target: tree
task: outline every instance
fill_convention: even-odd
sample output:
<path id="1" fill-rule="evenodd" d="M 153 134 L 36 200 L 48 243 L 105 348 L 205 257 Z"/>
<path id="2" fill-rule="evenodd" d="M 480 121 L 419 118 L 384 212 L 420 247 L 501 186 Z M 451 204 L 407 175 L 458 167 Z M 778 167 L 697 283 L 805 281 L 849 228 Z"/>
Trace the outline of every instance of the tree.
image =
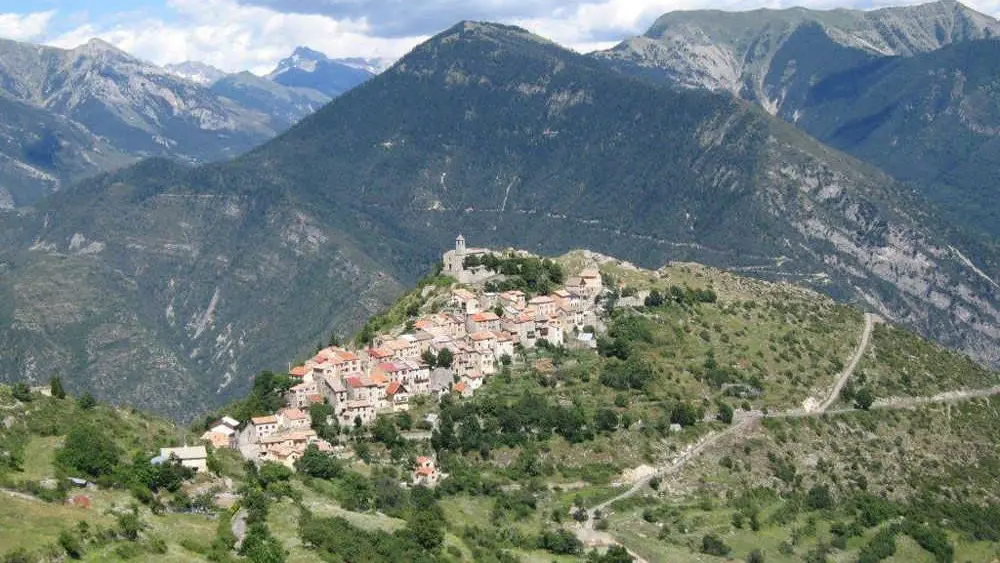
<path id="1" fill-rule="evenodd" d="M 538 547 L 559 555 L 577 555 L 583 552 L 583 543 L 570 531 L 563 529 L 558 529 L 553 531 L 546 531 L 541 534 L 538 539 Z"/>
<path id="2" fill-rule="evenodd" d="M 701 552 L 708 554 L 723 557 L 728 556 L 732 549 L 719 538 L 713 534 L 703 536 Z"/>
<path id="3" fill-rule="evenodd" d="M 693 426 L 701 417 L 698 409 L 689 403 L 685 402 L 679 402 L 673 407 L 671 414 L 671 423 L 678 424 L 682 426 Z"/>
<path id="4" fill-rule="evenodd" d="M 724 402 L 719 402 L 719 411 L 716 418 L 722 422 L 726 424 L 731 424 L 733 420 L 734 415 L 734 411 L 732 407 L 728 404 Z"/>
<path id="5" fill-rule="evenodd" d="M 255 524 L 250 526 L 240 550 L 241 554 L 246 556 L 251 563 L 283 563 L 286 559 L 286 553 L 280 541 L 269 533 L 265 525 L 261 524 Z"/>
<path id="6" fill-rule="evenodd" d="M 273 462 L 265 462 L 260 467 L 258 473 L 257 478 L 261 485 L 266 488 L 276 483 L 290 480 L 293 475 L 293 471 L 287 467 L 281 464 Z"/>
<path id="7" fill-rule="evenodd" d="M 745 559 L 746 563 L 764 563 L 765 559 L 761 550 L 755 549 L 747 554 Z"/>
<path id="8" fill-rule="evenodd" d="M 604 554 L 599 554 L 596 550 L 591 552 L 587 559 L 588 563 L 633 563 L 634 559 L 625 548 L 619 545 L 613 545 L 608 548 Z"/>
<path id="9" fill-rule="evenodd" d="M 78 398 L 77 403 L 80 409 L 85 410 L 89 410 L 93 408 L 97 405 L 97 400 L 88 392 L 86 392 Z"/>
<path id="10" fill-rule="evenodd" d="M 78 423 L 70 430 L 65 439 L 64 444 L 56 453 L 56 460 L 58 464 L 70 470 L 95 478 L 113 473 L 119 461 L 120 451 L 115 443 L 100 427 Z"/>
<path id="11" fill-rule="evenodd" d="M 16 382 L 12 387 L 12 394 L 15 399 L 21 402 L 30 402 L 32 398 L 30 387 L 25 382 Z"/>
<path id="12" fill-rule="evenodd" d="M 59 399 L 63 399 L 67 396 L 65 391 L 60 377 L 54 375 L 50 380 L 50 390 L 52 397 Z"/>
<path id="13" fill-rule="evenodd" d="M 62 530 L 59 535 L 58 540 L 59 545 L 63 548 L 69 558 L 74 559 L 80 559 L 83 552 L 82 544 L 79 537 L 75 534 L 68 530 Z"/>
<path id="14" fill-rule="evenodd" d="M 425 364 L 427 364 L 429 368 L 433 369 L 437 366 L 438 356 L 428 349 L 421 354 L 421 358 Z"/>
<path id="15" fill-rule="evenodd" d="M 649 295 L 645 298 L 644 303 L 645 307 L 659 307 L 663 305 L 665 301 L 663 294 L 657 289 L 651 290 Z"/>
<path id="16" fill-rule="evenodd" d="M 146 526 L 139 517 L 137 509 L 124 513 L 118 514 L 117 518 L 117 522 L 119 533 L 123 538 L 129 541 L 136 541 L 140 533 Z"/>
<path id="17" fill-rule="evenodd" d="M 444 348 L 438 353 L 437 360 L 437 365 L 444 368 L 451 368 L 454 359 L 453 354 L 450 349 Z"/>
<path id="18" fill-rule="evenodd" d="M 429 551 L 435 551 L 439 549 L 443 543 L 445 535 L 442 519 L 430 512 L 426 511 L 418 511 L 408 520 L 406 528 L 406 533 L 411 537 L 423 548 Z"/>
<path id="19" fill-rule="evenodd" d="M 864 410 L 869 410 L 875 401 L 875 397 L 872 391 L 868 387 L 864 387 L 857 392 L 855 398 L 855 407 Z"/>
<path id="20" fill-rule="evenodd" d="M 337 477 L 342 473 L 342 466 L 331 456 L 319 451 L 318 447 L 314 445 L 309 445 L 301 458 L 295 463 L 295 467 L 298 472 L 309 476 L 324 479 L 331 479 Z"/>
<path id="21" fill-rule="evenodd" d="M 809 508 L 813 510 L 823 510 L 833 508 L 834 502 L 828 486 L 824 485 L 815 485 L 807 491 L 806 503 Z"/>
<path id="22" fill-rule="evenodd" d="M 618 427 L 619 421 L 618 413 L 611 409 L 604 408 L 598 410 L 595 416 L 595 426 L 599 432 L 612 432 Z"/>

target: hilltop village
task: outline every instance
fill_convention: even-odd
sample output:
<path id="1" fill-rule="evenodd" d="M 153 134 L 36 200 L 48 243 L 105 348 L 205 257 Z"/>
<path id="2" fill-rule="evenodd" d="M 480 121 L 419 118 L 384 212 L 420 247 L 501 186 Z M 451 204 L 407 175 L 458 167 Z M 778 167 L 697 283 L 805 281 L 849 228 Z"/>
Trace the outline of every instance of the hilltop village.
<path id="1" fill-rule="evenodd" d="M 241 429 L 222 422 L 204 433 L 203 439 L 216 447 L 236 448 L 247 458 L 257 461 L 271 461 L 293 467 L 311 445 L 332 455 L 340 449 L 323 439 L 311 427 L 309 408 L 315 404 L 328 404 L 339 428 L 370 426 L 379 415 L 407 411 L 413 397 L 428 396 L 438 400 L 448 394 L 463 398 L 471 397 L 487 379 L 515 361 L 517 350 L 541 346 L 594 348 L 600 327 L 599 302 L 605 286 L 597 269 L 585 269 L 565 278 L 559 266 L 518 250 L 497 251 L 467 247 L 464 237 L 458 235 L 454 249 L 444 252 L 440 275 L 452 280 L 446 300 L 436 312 L 411 316 L 405 323 L 372 335 L 357 347 L 329 346 L 318 351 L 312 358 L 288 370 L 294 383 L 285 396 L 286 406 L 271 415 L 254 417 Z M 509 289 L 510 264 L 551 267 L 559 284 L 549 278 L 528 291 Z M 439 477 L 431 459 L 419 457 L 412 480 L 432 485 Z"/>

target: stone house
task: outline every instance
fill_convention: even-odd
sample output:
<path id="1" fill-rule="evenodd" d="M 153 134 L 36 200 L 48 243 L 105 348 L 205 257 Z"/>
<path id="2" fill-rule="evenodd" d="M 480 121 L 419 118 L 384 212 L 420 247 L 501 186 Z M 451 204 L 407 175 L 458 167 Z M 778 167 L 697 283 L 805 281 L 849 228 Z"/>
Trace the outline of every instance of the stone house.
<path id="1" fill-rule="evenodd" d="M 448 305 L 466 315 L 475 313 L 482 310 L 482 305 L 476 295 L 467 289 L 457 288 L 452 290 Z"/>
<path id="2" fill-rule="evenodd" d="M 496 331 L 501 329 L 501 320 L 493 311 L 486 311 L 469 315 L 466 320 L 466 329 L 468 333 L 488 331 Z"/>
<path id="3" fill-rule="evenodd" d="M 297 408 L 286 408 L 278 411 L 276 415 L 279 429 L 287 431 L 291 431 L 304 430 L 310 428 L 311 420 L 308 414 Z"/>
<path id="4" fill-rule="evenodd" d="M 547 296 L 537 296 L 528 301 L 528 306 L 534 309 L 537 315 L 547 317 L 556 313 L 556 302 L 552 297 L 545 295 Z"/>
<path id="5" fill-rule="evenodd" d="M 328 403 L 333 407 L 335 412 L 347 402 L 348 398 L 348 391 L 346 386 L 342 380 L 332 376 L 322 378 L 321 393 Z"/>
<path id="6" fill-rule="evenodd" d="M 278 428 L 278 420 L 274 415 L 268 415 L 270 416 L 255 417 L 251 419 L 251 441 L 257 443 L 276 432 Z"/>
<path id="7" fill-rule="evenodd" d="M 374 403 L 362 400 L 348 400 L 344 409 L 338 416 L 339 422 L 342 427 L 353 427 L 356 419 L 360 420 L 361 425 L 364 426 L 371 424 L 376 419 L 376 409 Z"/>

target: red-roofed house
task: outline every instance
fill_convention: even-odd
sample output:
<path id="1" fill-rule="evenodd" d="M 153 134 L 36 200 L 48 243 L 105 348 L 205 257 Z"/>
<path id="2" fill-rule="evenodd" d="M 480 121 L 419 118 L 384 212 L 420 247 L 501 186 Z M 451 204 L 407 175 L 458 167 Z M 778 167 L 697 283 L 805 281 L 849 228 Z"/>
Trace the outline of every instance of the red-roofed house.
<path id="1" fill-rule="evenodd" d="M 469 333 L 500 330 L 500 319 L 493 311 L 486 311 L 469 315 L 466 320 L 466 328 Z"/>
<path id="2" fill-rule="evenodd" d="M 393 411 L 403 411 L 408 410 L 409 392 L 405 386 L 399 381 L 394 381 L 387 387 L 386 392 L 387 402 Z"/>
<path id="3" fill-rule="evenodd" d="M 428 457 L 418 457 L 413 471 L 413 484 L 416 486 L 423 486 L 432 487 L 436 485 L 440 479 L 440 475 L 433 460 Z"/>

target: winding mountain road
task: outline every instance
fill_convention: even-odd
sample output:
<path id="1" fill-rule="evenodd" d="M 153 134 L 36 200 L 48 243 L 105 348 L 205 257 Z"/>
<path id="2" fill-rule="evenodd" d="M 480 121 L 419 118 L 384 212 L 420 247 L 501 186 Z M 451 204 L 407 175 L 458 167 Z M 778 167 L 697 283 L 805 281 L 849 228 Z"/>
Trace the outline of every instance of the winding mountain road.
<path id="1" fill-rule="evenodd" d="M 818 410 L 821 412 L 826 412 L 832 404 L 836 402 L 845 384 L 853 375 L 857 367 L 864 355 L 869 345 L 876 317 L 876 316 L 870 313 L 864 313 L 864 327 L 859 344 L 850 360 L 843 370 L 836 382 L 829 395 L 821 404 Z"/>
<path id="2" fill-rule="evenodd" d="M 801 418 L 826 414 L 840 414 L 857 410 L 849 407 L 830 410 L 847 381 L 851 378 L 869 346 L 874 325 L 880 319 L 875 315 L 866 313 L 864 327 L 859 344 L 825 399 L 814 409 L 796 409 L 765 415 L 759 412 L 748 413 L 728 428 L 707 435 L 699 442 L 676 458 L 652 473 L 636 481 L 625 491 L 590 508 L 587 521 L 576 531 L 582 541 L 607 545 L 618 543 L 611 534 L 594 530 L 595 517 L 616 502 L 629 498 L 639 493 L 654 479 L 675 473 L 684 467 L 691 460 L 728 437 L 746 430 L 761 419 L 770 417 L 783 418 Z M 989 388 L 981 389 L 950 391 L 923 397 L 899 397 L 877 400 L 870 408 L 887 410 L 911 408 L 922 405 L 970 400 L 1000 395 L 1000 385 Z"/>

